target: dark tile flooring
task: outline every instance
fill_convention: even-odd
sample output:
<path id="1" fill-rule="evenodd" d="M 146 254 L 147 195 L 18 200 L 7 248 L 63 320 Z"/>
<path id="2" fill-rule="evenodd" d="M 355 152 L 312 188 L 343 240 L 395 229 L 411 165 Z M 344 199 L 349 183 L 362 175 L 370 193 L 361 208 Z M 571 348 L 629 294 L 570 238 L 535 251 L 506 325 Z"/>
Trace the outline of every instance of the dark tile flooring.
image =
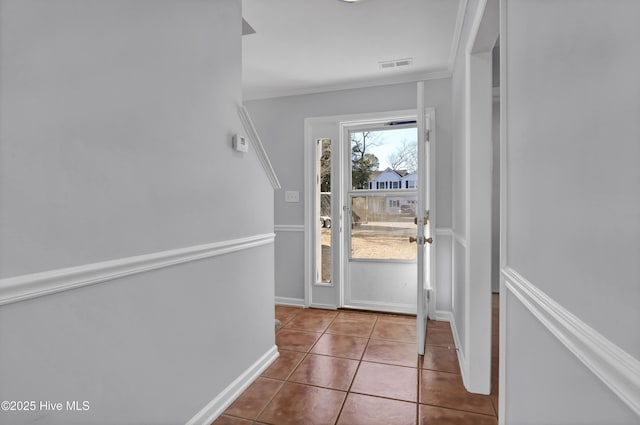
<path id="1" fill-rule="evenodd" d="M 286 306 L 276 306 L 276 317 L 284 326 L 275 334 L 280 356 L 213 424 L 220 425 L 253 424 L 292 425 L 383 425 L 453 425 L 458 424 L 497 425 L 497 296 L 494 296 L 494 354 L 492 360 L 494 393 L 489 396 L 468 393 L 463 385 L 451 330 L 447 322 L 429 321 L 425 356 L 417 356 L 415 346 L 416 334 L 415 317 L 361 312 L 308 309 Z"/>

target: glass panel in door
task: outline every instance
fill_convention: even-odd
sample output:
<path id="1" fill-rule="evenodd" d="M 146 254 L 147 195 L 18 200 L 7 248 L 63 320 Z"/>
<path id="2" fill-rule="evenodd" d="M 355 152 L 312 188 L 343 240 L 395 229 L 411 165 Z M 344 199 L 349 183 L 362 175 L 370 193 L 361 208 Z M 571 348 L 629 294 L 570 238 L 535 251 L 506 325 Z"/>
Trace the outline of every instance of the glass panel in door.
<path id="1" fill-rule="evenodd" d="M 346 248 L 347 278 L 345 283 L 344 304 L 349 307 L 416 314 L 416 245 L 409 242 L 409 238 L 417 235 L 414 220 L 416 214 L 418 170 L 417 151 L 417 133 L 415 124 L 405 125 L 396 128 L 379 125 L 348 132 L 350 144 L 350 182 L 345 201 L 347 216 Z"/>

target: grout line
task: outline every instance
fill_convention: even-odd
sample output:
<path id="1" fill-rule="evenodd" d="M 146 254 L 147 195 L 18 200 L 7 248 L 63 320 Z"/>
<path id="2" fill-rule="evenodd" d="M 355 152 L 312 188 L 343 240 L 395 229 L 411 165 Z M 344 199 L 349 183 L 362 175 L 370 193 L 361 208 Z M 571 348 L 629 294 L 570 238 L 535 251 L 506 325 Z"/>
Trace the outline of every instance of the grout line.
<path id="1" fill-rule="evenodd" d="M 377 398 L 385 400 L 396 401 L 402 402 L 405 403 L 418 404 L 420 404 L 413 401 L 410 401 L 403 399 L 388 397 L 359 392 L 349 392 L 349 394 L 353 394 L 360 395 L 368 397 Z"/>
<path id="2" fill-rule="evenodd" d="M 466 410 L 439 405 L 426 403 L 418 403 L 426 406 L 430 406 L 458 412 L 468 413 L 494 418 L 497 416 L 495 415 L 477 412 L 476 411 Z"/>
<path id="3" fill-rule="evenodd" d="M 288 379 L 302 362 L 306 357 L 306 352 L 305 355 L 299 363 L 297 363 L 290 373 L 286 376 L 279 388 L 273 395 L 256 416 L 255 418 L 251 419 L 252 423 L 255 423 L 262 414 L 275 398 L 282 390 L 287 382 L 289 382 Z M 300 312 L 296 312 L 287 323 L 291 322 L 295 317 L 297 317 Z M 283 322 L 282 325 L 278 332 L 282 331 L 286 327 Z M 287 350 L 290 351 L 296 351 L 294 350 Z M 273 378 L 266 378 L 269 379 L 275 379 Z M 302 311 L 302 309 L 299 310 Z"/>
<path id="4" fill-rule="evenodd" d="M 339 420 L 343 410 L 345 404 L 348 397 L 351 392 L 353 384 L 358 373 L 360 367 L 362 363 L 362 359 L 368 347 L 371 337 L 367 338 L 367 342 L 358 362 L 355 372 L 346 393 L 345 397 L 339 410 L 338 414 L 336 418 L 336 425 Z M 370 336 L 378 321 L 378 315 L 376 314 L 373 326 L 371 331 Z"/>
<path id="5" fill-rule="evenodd" d="M 254 422 L 258 420 L 258 419 L 266 409 L 271 403 L 276 396 L 280 393 L 283 388 L 286 381 L 283 381 L 278 389 L 269 400 L 263 407 L 257 415 L 250 421 Z M 268 378 L 266 379 L 270 379 L 272 378 Z"/>

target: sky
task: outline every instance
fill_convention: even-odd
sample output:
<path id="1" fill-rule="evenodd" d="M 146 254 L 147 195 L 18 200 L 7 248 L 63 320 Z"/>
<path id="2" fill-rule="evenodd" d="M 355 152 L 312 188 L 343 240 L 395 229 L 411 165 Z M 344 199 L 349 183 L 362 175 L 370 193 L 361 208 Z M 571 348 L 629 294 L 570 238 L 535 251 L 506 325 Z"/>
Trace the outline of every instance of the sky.
<path id="1" fill-rule="evenodd" d="M 374 154 L 379 160 L 379 170 L 384 170 L 389 166 L 388 159 L 397 149 L 397 147 L 401 145 L 403 140 L 411 141 L 415 142 L 417 138 L 417 128 L 405 128 L 403 129 L 398 129 L 379 131 L 374 132 L 381 136 L 377 139 L 379 146 L 373 146 L 369 149 L 367 147 L 367 152 Z"/>

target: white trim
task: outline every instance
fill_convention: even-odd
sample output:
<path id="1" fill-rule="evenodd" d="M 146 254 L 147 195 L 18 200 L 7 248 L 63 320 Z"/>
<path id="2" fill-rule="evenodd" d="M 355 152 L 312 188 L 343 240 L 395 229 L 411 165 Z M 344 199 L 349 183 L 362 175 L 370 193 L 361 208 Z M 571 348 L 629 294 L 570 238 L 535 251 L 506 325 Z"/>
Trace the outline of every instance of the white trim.
<path id="1" fill-rule="evenodd" d="M 499 226 L 500 244 L 500 260 L 499 271 L 508 265 L 507 252 L 508 213 L 507 204 L 508 193 L 507 138 L 507 125 L 508 112 L 507 93 L 508 89 L 507 58 L 508 35 L 507 26 L 507 0 L 500 0 L 500 82 L 500 190 L 500 222 Z M 506 362 L 507 308 L 506 296 L 500 295 L 499 324 L 499 380 L 498 387 L 503 390 L 498 392 L 498 419 L 499 425 L 507 424 L 506 413 L 507 396 L 506 391 Z M 505 295 L 505 280 L 500 272 L 500 293 Z"/>
<path id="2" fill-rule="evenodd" d="M 99 283 L 131 275 L 189 262 L 208 258 L 273 243 L 275 234 L 269 233 L 242 238 L 136 256 L 79 266 L 1 279 L 0 284 L 0 305 L 17 302 Z"/>
<path id="3" fill-rule="evenodd" d="M 487 198 L 491 193 L 491 110 L 486 107 L 491 105 L 492 96 L 491 77 L 491 53 L 499 32 L 498 18 L 499 14 L 497 1 L 480 0 L 471 18 L 471 26 L 465 49 L 464 74 L 464 128 L 465 174 L 464 181 L 466 245 L 464 287 L 464 350 L 466 370 L 463 369 L 463 380 L 468 391 L 483 394 L 490 394 L 491 374 L 491 272 L 490 267 L 491 261 L 491 205 Z"/>
<path id="4" fill-rule="evenodd" d="M 500 88 L 499 86 L 497 87 L 492 87 L 492 90 L 493 102 L 499 102 L 500 100 Z"/>
<path id="5" fill-rule="evenodd" d="M 304 219 L 305 226 L 304 235 L 304 292 L 305 306 L 313 305 L 313 288 L 317 287 L 315 275 L 315 238 L 313 229 L 317 226 L 315 219 L 315 192 L 316 188 L 315 173 L 315 140 L 312 133 L 315 126 L 329 124 L 336 125 L 339 130 L 336 142 L 341 145 L 345 125 L 364 125 L 379 122 L 383 120 L 396 120 L 416 116 L 416 110 L 395 110 L 395 111 L 310 117 L 304 119 Z M 345 269 L 343 261 L 332 261 L 332 286 L 335 290 L 335 299 L 338 306 L 344 306 L 343 292 Z M 343 218 L 343 188 L 336 184 L 333 188 L 332 216 Z M 343 149 L 333 149 L 332 154 L 332 161 L 333 173 L 339 176 L 338 181 L 342 180 L 342 174 Z M 343 258 L 344 232 L 339 235 L 332 231 L 333 258 Z M 340 229 L 334 223 L 333 229 Z M 337 238 L 343 239 L 338 243 Z"/>
<path id="6" fill-rule="evenodd" d="M 455 64 L 459 47 L 464 20 L 468 3 L 468 0 L 460 0 L 460 4 L 459 4 L 452 42 L 449 60 L 449 70 L 452 75 Z"/>
<path id="7" fill-rule="evenodd" d="M 468 375 L 467 364 L 464 351 L 461 348 L 460 341 L 461 341 L 456 325 L 455 319 L 452 312 L 447 312 L 449 315 L 449 320 L 452 333 L 456 350 L 462 378 L 463 383 L 467 388 L 467 377 Z"/>
<path id="8" fill-rule="evenodd" d="M 453 238 L 454 237 L 454 233 L 452 228 L 436 228 L 435 231 L 436 236 L 448 236 Z"/>
<path id="9" fill-rule="evenodd" d="M 249 138 L 261 164 L 271 184 L 274 189 L 281 189 L 281 186 L 274 169 L 258 134 L 247 110 L 244 106 L 238 107 L 238 114 L 248 138 Z"/>
<path id="10" fill-rule="evenodd" d="M 473 52 L 476 42 L 478 34 L 484 15 L 488 0 L 480 0 L 477 7 L 475 14 L 473 18 L 472 24 L 467 42 L 465 49 L 466 56 L 476 52 Z"/>
<path id="11" fill-rule="evenodd" d="M 396 76 L 388 78 L 365 81 L 360 81 L 338 84 L 292 89 L 259 90 L 254 92 L 243 95 L 243 101 L 249 101 L 282 97 L 323 93 L 336 91 L 384 86 L 409 83 L 414 83 L 420 81 L 451 78 L 450 68 L 429 72 L 422 72 Z"/>
<path id="12" fill-rule="evenodd" d="M 277 232 L 304 232 L 306 226 L 302 225 L 274 225 L 274 231 Z"/>
<path id="13" fill-rule="evenodd" d="M 627 405 L 638 415 L 640 415 L 640 361 L 609 340 L 558 303 L 514 270 L 507 266 L 501 271 L 506 281 L 505 286 L 552 334 Z"/>
<path id="14" fill-rule="evenodd" d="M 387 303 L 368 301 L 350 300 L 350 304 L 343 305 L 344 308 L 377 311 L 383 312 L 416 315 L 416 311 L 417 305 L 394 303 Z"/>
<path id="15" fill-rule="evenodd" d="M 283 305 L 298 306 L 304 307 L 305 305 L 304 299 L 296 298 L 280 297 L 276 296 L 275 299 L 275 304 L 279 305 Z"/>
<path id="16" fill-rule="evenodd" d="M 320 303 L 311 303 L 309 307 L 310 308 L 322 309 L 333 310 L 337 310 L 337 306 L 335 305 Z"/>
<path id="17" fill-rule="evenodd" d="M 261 374 L 265 370 L 278 358 L 279 354 L 277 346 L 274 346 L 270 349 L 220 393 L 201 410 L 188 421 L 185 425 L 209 425 L 223 413 L 225 409 L 235 401 L 249 385 L 255 381 Z"/>

